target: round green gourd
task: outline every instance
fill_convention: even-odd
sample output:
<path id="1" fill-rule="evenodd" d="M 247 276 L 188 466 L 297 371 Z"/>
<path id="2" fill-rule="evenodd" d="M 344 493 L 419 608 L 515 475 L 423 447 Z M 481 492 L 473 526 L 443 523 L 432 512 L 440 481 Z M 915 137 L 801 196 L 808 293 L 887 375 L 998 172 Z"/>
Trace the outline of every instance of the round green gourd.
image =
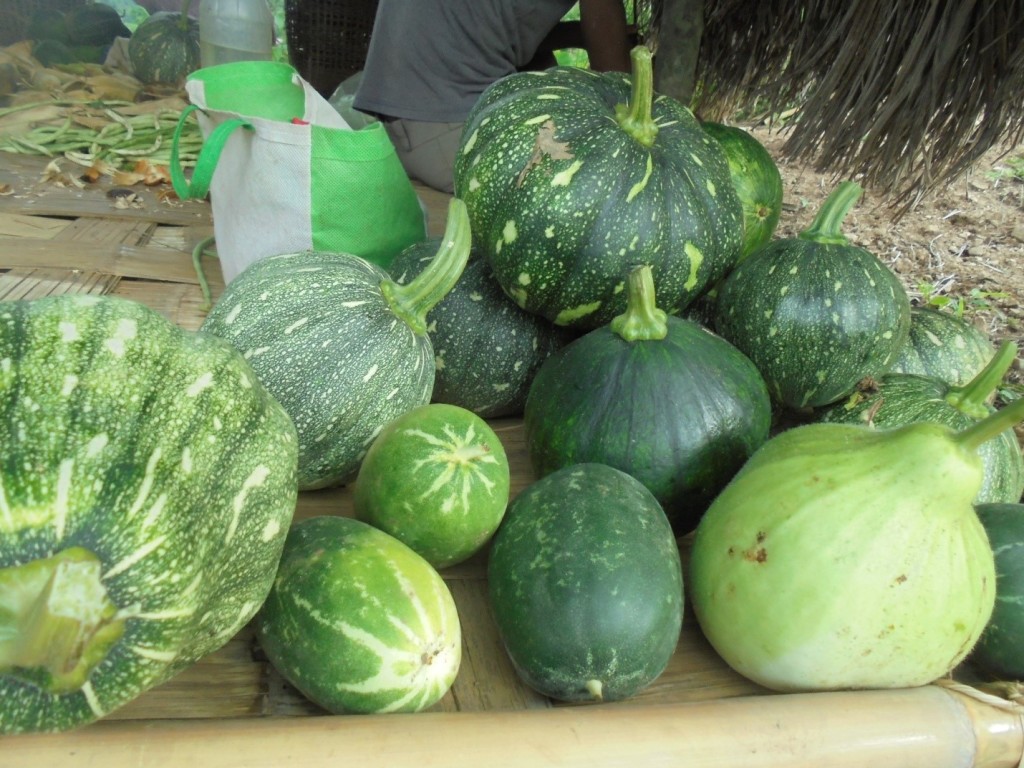
<path id="1" fill-rule="evenodd" d="M 676 646 L 682 622 L 683 588 L 679 553 L 668 521 L 654 497 L 634 478 L 606 465 L 586 463 L 564 468 L 529 485 L 514 499 L 493 541 L 488 562 L 489 595 L 500 636 L 518 674 L 529 685 L 546 696 L 565 701 L 622 700 L 640 691 L 662 674 Z"/>
<path id="2" fill-rule="evenodd" d="M 452 288 L 465 266 L 470 246 L 465 206 L 456 197 L 451 204 L 447 229 L 434 261 L 406 287 L 393 282 L 382 268 L 354 255 L 313 251 L 267 257 L 254 262 L 230 283 L 203 323 L 202 330 L 224 338 L 241 350 L 265 386 L 280 401 L 295 423 L 299 439 L 299 490 L 336 486 L 353 478 L 366 451 L 384 426 L 402 413 L 430 401 L 435 375 L 434 355 L 424 315 Z"/>
<path id="3" fill-rule="evenodd" d="M 743 261 L 719 286 L 714 315 L 714 328 L 752 360 L 766 380 L 773 399 L 791 409 L 808 409 L 832 403 L 851 393 L 859 381 L 869 376 L 879 376 L 890 368 L 909 336 L 910 301 L 899 279 L 873 254 L 849 243 L 839 229 L 844 218 L 860 196 L 862 189 L 854 182 L 843 182 L 826 200 L 811 226 L 797 237 L 774 240 Z"/>
<path id="4" fill-rule="evenodd" d="M 993 551 L 972 504 L 984 477 L 977 447 L 1024 419 L 1024 399 L 957 433 L 942 424 L 920 422 L 888 430 L 873 430 L 861 425 L 813 423 L 785 430 L 764 444 L 716 499 L 696 529 L 689 562 L 690 600 L 706 638 L 732 668 L 765 687 L 790 691 L 919 686 L 948 674 L 968 653 L 981 634 L 992 612 L 997 588 Z"/>
<path id="5" fill-rule="evenodd" d="M 1006 504 L 981 504 L 976 506 L 976 512 L 985 529 L 994 552 L 996 573 L 996 600 L 992 616 L 979 641 L 972 649 L 969 660 L 987 674 L 1003 680 L 1024 680 L 1024 583 L 1024 503 Z"/>
<path id="6" fill-rule="evenodd" d="M 889 372 L 932 376 L 953 385 L 965 384 L 981 371 L 995 354 L 995 347 L 989 337 L 975 325 L 949 312 L 912 307 L 909 337 Z"/>
<path id="7" fill-rule="evenodd" d="M 410 547 L 436 568 L 443 568 L 467 559 L 485 546 L 502 520 L 509 498 L 510 472 L 507 456 L 497 435 L 483 419 L 467 409 L 447 404 L 433 403 L 412 409 L 389 423 L 377 437 L 361 463 L 352 494 L 356 517 L 390 534 Z"/>
<path id="8" fill-rule="evenodd" d="M 197 20 L 183 13 L 162 11 L 152 14 L 139 24 L 128 43 L 128 54 L 135 77 L 145 84 L 181 85 L 189 73 L 200 67 L 199 28 Z"/>
<path id="9" fill-rule="evenodd" d="M 990 404 L 998 387 L 1017 356 L 1017 347 L 1007 341 L 984 368 L 969 382 L 961 386 L 950 385 L 934 377 L 911 374 L 889 373 L 863 383 L 848 399 L 825 408 L 818 416 L 821 421 L 837 423 L 867 423 L 879 429 L 891 428 L 915 422 L 932 422 L 944 424 L 954 429 L 966 428 L 989 415 L 994 409 Z M 975 503 L 1013 503 L 1019 501 L 1024 490 L 1024 462 L 1019 441 L 1013 429 L 1009 428 L 977 449 L 984 468 L 984 478 Z"/>
<path id="10" fill-rule="evenodd" d="M 277 671 L 311 701 L 334 713 L 416 712 L 436 704 L 452 685 L 461 663 L 461 629 L 456 606 L 446 583 L 424 559 L 393 537 L 365 523 L 350 518 L 323 516 L 296 521 L 289 532 L 275 583 L 254 622 L 258 641 Z"/>
<path id="11" fill-rule="evenodd" d="M 485 418 L 521 415 L 530 383 L 541 363 L 553 352 L 575 337 L 568 329 L 558 327 L 541 317 L 524 312 L 501 289 L 489 264 L 474 246 L 467 265 L 455 286 L 428 314 L 428 330 L 435 352 L 436 369 L 433 401 L 463 407 Z M 388 270 L 398 283 L 406 284 L 418 274 L 437 250 L 437 240 L 429 240 L 406 249 L 395 258 Z"/>
<path id="12" fill-rule="evenodd" d="M 121 299 L 71 295 L 30 301 L 0 303 L 0 544 L 0 733 L 67 730 L 101 718 L 226 643 L 255 613 L 271 586 L 296 502 L 296 435 L 289 417 L 260 384 L 241 356 L 220 338 L 184 331 L 143 305 Z"/>
<path id="13" fill-rule="evenodd" d="M 771 240 L 781 215 L 784 191 L 780 172 L 774 160 L 766 148 L 749 132 L 737 127 L 714 122 L 702 122 L 701 127 L 718 141 L 725 153 L 729 166 L 731 179 L 743 207 L 744 235 L 740 257 L 741 261 Z"/>
<path id="14" fill-rule="evenodd" d="M 67 30 L 67 43 L 72 46 L 94 46 L 109 47 L 117 37 L 130 38 L 131 32 L 125 25 L 118 11 L 112 7 L 101 2 L 89 2 L 70 9 L 64 16 L 64 23 Z"/>
<path id="15" fill-rule="evenodd" d="M 721 146 L 702 130 L 689 109 L 671 98 L 652 94 L 651 51 L 640 45 L 633 50 L 633 79 L 621 73 L 601 73 L 569 67 L 514 74 L 493 84 L 481 96 L 466 121 L 454 169 L 456 194 L 467 201 L 474 235 L 503 289 L 523 308 L 561 325 L 590 329 L 605 325 L 625 308 L 624 286 L 629 271 L 638 264 L 651 264 L 664 310 L 675 315 L 729 271 L 739 256 L 744 217 Z"/>
<path id="16" fill-rule="evenodd" d="M 659 501 L 678 535 L 692 530 L 710 502 L 748 458 L 768 437 L 771 421 L 771 402 L 764 382 L 754 365 L 737 348 L 691 321 L 668 316 L 656 307 L 650 269 L 644 266 L 629 275 L 627 311 L 603 328 L 594 330 L 553 354 L 541 367 L 531 386 L 524 414 L 527 447 L 534 470 L 541 476 L 573 463 L 596 462 L 616 467 L 640 480 Z"/>

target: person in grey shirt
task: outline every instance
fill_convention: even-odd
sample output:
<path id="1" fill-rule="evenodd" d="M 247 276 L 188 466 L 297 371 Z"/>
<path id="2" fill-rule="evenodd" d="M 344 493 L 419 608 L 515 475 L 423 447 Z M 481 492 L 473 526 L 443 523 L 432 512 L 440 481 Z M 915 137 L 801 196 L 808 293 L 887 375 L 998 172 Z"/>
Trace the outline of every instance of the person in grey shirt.
<path id="1" fill-rule="evenodd" d="M 591 69 L 629 71 L 630 39 L 622 0 L 580 0 L 580 23 L 560 23 L 575 0 L 379 0 L 367 58 L 353 102 L 354 108 L 382 119 L 409 177 L 450 194 L 453 190 L 453 165 L 464 121 L 482 92 L 493 82 L 516 71 L 554 66 L 554 49 L 577 47 L 587 49 Z"/>

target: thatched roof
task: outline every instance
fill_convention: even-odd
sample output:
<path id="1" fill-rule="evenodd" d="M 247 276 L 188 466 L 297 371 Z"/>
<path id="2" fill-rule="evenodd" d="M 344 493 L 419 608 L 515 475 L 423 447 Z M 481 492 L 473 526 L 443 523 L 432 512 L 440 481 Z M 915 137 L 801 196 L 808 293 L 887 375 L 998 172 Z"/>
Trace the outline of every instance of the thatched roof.
<path id="1" fill-rule="evenodd" d="M 981 155 L 999 143 L 1018 145 L 1024 136 L 1024 0 L 705 0 L 704 30 L 699 60 L 697 113 L 717 120 L 739 106 L 766 105 L 772 114 L 799 103 L 798 117 L 786 137 L 785 154 L 814 160 L 818 168 L 849 178 L 861 173 L 864 183 L 889 193 L 903 208 L 911 207 L 920 194 L 962 173 Z"/>

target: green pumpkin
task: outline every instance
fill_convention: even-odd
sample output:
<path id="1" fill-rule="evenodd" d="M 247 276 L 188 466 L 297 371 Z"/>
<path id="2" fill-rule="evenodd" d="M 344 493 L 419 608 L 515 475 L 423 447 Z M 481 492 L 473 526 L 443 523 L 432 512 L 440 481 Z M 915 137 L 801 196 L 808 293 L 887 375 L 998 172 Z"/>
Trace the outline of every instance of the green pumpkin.
<path id="1" fill-rule="evenodd" d="M 474 246 L 467 265 L 455 286 L 428 314 L 428 330 L 435 352 L 436 370 L 433 401 L 464 407 L 484 418 L 521 415 L 530 383 L 541 364 L 552 352 L 568 343 L 575 336 L 570 330 L 556 326 L 543 318 L 523 311 L 505 294 L 495 280 L 489 264 Z M 406 284 L 419 274 L 437 250 L 438 240 L 431 239 L 407 248 L 394 259 L 388 270 L 399 284 Z"/>
<path id="2" fill-rule="evenodd" d="M 966 383 L 983 369 L 996 352 L 991 339 L 975 325 L 949 312 L 915 307 L 911 311 L 911 320 L 909 337 L 891 368 L 891 372 L 925 375 L 938 378 L 952 385 L 961 385 Z"/>
<path id="3" fill-rule="evenodd" d="M 365 453 L 384 426 L 408 410 L 430 402 L 435 378 L 434 351 L 427 332 L 426 313 L 452 288 L 464 268 L 471 247 L 465 207 L 457 198 L 451 202 L 447 229 L 433 262 L 409 285 L 398 286 L 380 266 L 350 254 L 311 251 L 265 257 L 251 264 L 229 284 L 203 323 L 202 330 L 228 340 L 245 355 L 262 383 L 279 400 L 296 425 L 299 443 L 299 486 L 303 491 L 337 485 L 354 478 Z"/>
<path id="4" fill-rule="evenodd" d="M 145 84 L 181 85 L 189 73 L 200 67 L 199 30 L 198 21 L 182 13 L 164 11 L 152 14 L 141 22 L 129 39 L 128 53 L 135 77 Z"/>
<path id="5" fill-rule="evenodd" d="M 997 388 L 1016 359 L 1017 347 L 1007 341 L 989 362 L 972 380 L 961 386 L 954 386 L 934 377 L 891 372 L 865 382 L 847 399 L 821 410 L 819 417 L 821 421 L 837 423 L 867 423 L 881 430 L 916 422 L 932 422 L 944 424 L 954 429 L 964 429 L 995 411 L 991 404 Z M 1016 503 L 1024 492 L 1024 462 L 1019 441 L 1013 429 L 1008 429 L 1003 433 L 977 448 L 984 467 L 984 480 L 975 503 Z"/>
<path id="6" fill-rule="evenodd" d="M 729 271 L 739 256 L 743 231 L 743 214 L 722 148 L 704 132 L 690 111 L 676 100 L 652 93 L 651 52 L 641 45 L 633 50 L 633 77 L 567 67 L 511 75 L 493 84 L 483 93 L 467 119 L 455 163 L 455 192 L 467 202 L 474 239 L 490 262 L 500 285 L 522 308 L 560 324 L 589 330 L 606 324 L 625 309 L 625 282 L 634 265 L 651 265 L 663 310 L 675 315 Z"/>
<path id="7" fill-rule="evenodd" d="M 69 295 L 32 301 L 0 303 L 0 641 L 0 733 L 67 730 L 101 718 L 224 644 L 254 615 L 270 590 L 296 503 L 297 441 L 293 424 L 238 352 L 220 339 L 183 330 L 143 305 L 122 299 Z"/>
<path id="8" fill-rule="evenodd" d="M 591 462 L 607 464 L 636 477 L 655 495 L 679 535 L 693 529 L 708 505 L 752 453 L 767 439 L 771 423 L 771 403 L 765 383 L 751 361 L 729 343 L 692 321 L 666 315 L 656 307 L 650 268 L 642 267 L 630 274 L 627 310 L 607 327 L 592 331 L 551 355 L 542 365 L 531 386 L 524 413 L 527 448 L 535 471 L 542 476 L 574 463 Z"/>
<path id="9" fill-rule="evenodd" d="M 910 307 L 908 295 L 896 275 L 869 251 L 851 244 L 841 232 L 842 222 L 863 191 L 853 182 L 842 182 L 826 200 L 812 224 L 797 237 L 774 240 L 743 261 L 719 286 L 714 313 L 714 328 L 749 357 L 764 377 L 774 401 L 796 411 L 830 404 L 850 394 L 864 377 L 881 375 L 891 367 L 909 335 Z"/>

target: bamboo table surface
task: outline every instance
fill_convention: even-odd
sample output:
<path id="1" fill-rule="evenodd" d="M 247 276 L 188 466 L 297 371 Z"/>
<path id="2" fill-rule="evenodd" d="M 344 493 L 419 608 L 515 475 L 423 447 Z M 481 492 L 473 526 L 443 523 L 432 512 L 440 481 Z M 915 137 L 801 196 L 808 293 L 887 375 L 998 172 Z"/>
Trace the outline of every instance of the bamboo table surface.
<path id="1" fill-rule="evenodd" d="M 17 736 L 0 743 L 0 766 L 60 762 L 92 765 L 118 745 L 126 765 L 179 765 L 191 760 L 202 765 L 316 765 L 318 760 L 346 754 L 341 745 L 357 750 L 354 731 L 337 731 L 354 722 L 365 742 L 362 764 L 377 755 L 374 739 L 398 721 L 441 749 L 447 740 L 430 735 L 449 728 L 495 733 L 497 741 L 488 759 L 477 756 L 476 766 L 526 764 L 522 749 L 531 739 L 588 738 L 593 746 L 573 751 L 551 741 L 531 745 L 528 764 L 569 765 L 575 756 L 590 766 L 621 764 L 622 757 L 604 743 L 614 737 L 629 743 L 646 729 L 664 729 L 684 711 L 699 717 L 731 718 L 742 712 L 762 712 L 770 738 L 762 741 L 782 762 L 755 758 L 756 747 L 735 757 L 721 751 L 692 765 L 868 765 L 864 762 L 841 763 L 828 757 L 814 737 L 814 723 L 798 722 L 810 735 L 801 748 L 790 736 L 771 747 L 781 731 L 781 707 L 797 707 L 785 716 L 807 718 L 835 706 L 841 720 L 867 696 L 889 730 L 901 711 L 911 721 L 929 714 L 935 696 L 950 699 L 946 691 L 909 692 L 924 698 L 903 700 L 902 693 L 811 694 L 795 697 L 770 693 L 730 670 L 704 640 L 691 613 L 687 613 L 678 647 L 664 675 L 636 697 L 613 704 L 567 706 L 546 699 L 520 683 L 502 647 L 487 604 L 484 554 L 442 572 L 456 601 L 463 626 L 463 662 L 453 688 L 429 713 L 386 717 L 328 716 L 288 686 L 263 657 L 248 626 L 221 649 L 77 735 Z M 145 303 L 182 327 L 196 330 L 203 320 L 203 298 L 192 262 L 192 248 L 213 233 L 210 208 L 206 201 L 178 201 L 160 188 L 133 187 L 134 200 L 111 196 L 112 183 L 106 178 L 81 188 L 44 179 L 45 159 L 0 155 L 0 299 L 23 299 L 68 292 L 111 294 Z M 936 762 L 936 752 L 915 752 L 928 762 L 915 763 L 902 754 L 892 765 L 1017 765 L 1024 751 L 1024 726 L 1012 716 L 980 728 L 1002 730 L 997 759 L 984 762 Z M 493 420 L 510 459 L 513 496 L 534 479 L 526 456 L 521 419 Z M 300 493 L 296 517 L 352 514 L 348 488 Z M 442 232 L 448 196 L 420 187 L 432 235 Z M 681 743 L 673 742 L 636 765 L 679 765 Z M 191 737 L 219 743 L 219 757 L 194 758 L 182 744 Z M 216 259 L 207 259 L 205 269 L 214 298 L 224 289 Z M 434 763 L 404 745 L 401 756 L 423 765 L 457 765 L 454 756 Z M 516 723 L 544 723 L 515 738 L 503 716 L 524 717 Z M 743 736 L 743 721 L 718 730 L 718 737 L 731 743 Z M 175 760 L 160 761 L 141 744 L 164 743 Z M 703 728 L 677 735 L 697 743 L 708 734 Z M 321 737 L 325 745 L 336 737 L 337 751 L 310 748 Z M 833 757 L 851 745 L 836 739 Z M 963 746 L 977 747 L 968 727 Z M 630 754 L 647 756 L 651 749 L 638 747 Z M 67 162 L 63 169 L 73 174 L 82 170 Z M 381 757 L 380 765 L 400 764 Z"/>

